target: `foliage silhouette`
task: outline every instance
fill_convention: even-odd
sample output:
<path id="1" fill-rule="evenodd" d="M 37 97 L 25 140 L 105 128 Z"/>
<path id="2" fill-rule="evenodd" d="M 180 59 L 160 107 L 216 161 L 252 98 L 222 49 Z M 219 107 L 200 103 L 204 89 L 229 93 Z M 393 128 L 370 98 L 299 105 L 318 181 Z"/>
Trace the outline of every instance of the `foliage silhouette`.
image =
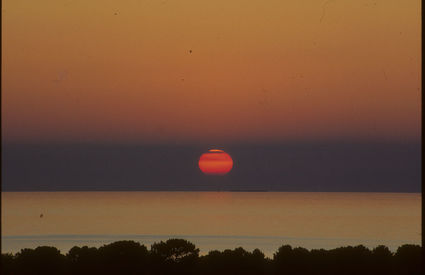
<path id="1" fill-rule="evenodd" d="M 131 241 L 119 241 L 100 247 L 98 250 L 99 262 L 101 267 L 100 270 L 100 274 L 147 274 L 147 269 L 149 258 L 149 253 L 146 247 L 137 242 Z"/>
<path id="2" fill-rule="evenodd" d="M 392 260 L 393 254 L 386 246 L 380 245 L 372 250 L 372 260 L 374 264 L 372 269 L 371 272 L 373 274 L 392 274 L 394 271 L 394 264 Z"/>
<path id="3" fill-rule="evenodd" d="M 40 275 L 61 274 L 65 274 L 67 269 L 66 262 L 66 257 L 60 253 L 60 251 L 56 247 L 41 246 L 34 249 L 23 249 L 15 255 L 13 267 L 14 266 L 15 273 L 12 274 L 33 274 Z"/>
<path id="4" fill-rule="evenodd" d="M 252 252 L 247 251 L 240 247 L 232 250 L 228 249 L 221 251 L 210 251 L 207 255 L 199 256 L 199 249 L 189 241 L 181 239 L 171 239 L 165 242 L 154 243 L 149 251 L 145 246 L 133 241 L 120 241 L 105 245 L 98 248 L 84 246 L 71 248 L 66 256 L 61 254 L 59 250 L 53 247 L 42 246 L 35 249 L 23 249 L 14 255 L 9 253 L 1 255 L 1 274 L 7 275 L 48 274 L 140 274 L 197 274 L 201 275 L 220 274 L 245 274 L 249 275 L 272 274 L 369 274 L 410 275 L 421 274 L 422 247 L 415 245 L 404 245 L 399 247 L 396 253 L 392 253 L 386 246 L 379 246 L 371 250 L 361 245 L 344 247 L 329 250 L 319 249 L 308 250 L 304 248 L 293 248 L 288 245 L 281 246 L 274 254 L 272 259 L 267 258 L 260 250 L 256 249 Z"/>
<path id="5" fill-rule="evenodd" d="M 201 257 L 200 263 L 201 269 L 201 274 L 248 274 L 246 275 L 255 274 L 267 274 L 267 263 L 271 260 L 267 260 L 264 255 L 260 250 L 256 249 L 251 253 L 240 247 L 233 250 L 227 249 L 222 252 L 218 251 L 211 251 L 208 255 Z"/>
<path id="6" fill-rule="evenodd" d="M 151 247 L 151 262 L 153 267 L 156 267 L 151 271 L 157 274 L 196 274 L 198 267 L 199 249 L 195 247 L 195 245 L 190 242 L 186 240 L 180 239 L 170 239 L 165 242 L 154 243 Z"/>
<path id="7" fill-rule="evenodd" d="M 288 245 L 285 245 L 280 247 L 273 257 L 274 269 L 275 273 L 278 274 L 286 273 L 293 274 L 306 274 L 310 272 L 311 265 L 308 265 L 305 263 L 310 262 L 310 258 L 309 251 L 303 248 L 298 248 L 292 249 L 292 247 Z"/>
<path id="8" fill-rule="evenodd" d="M 406 244 L 399 247 L 394 256 L 395 258 L 395 263 L 398 274 L 420 274 L 422 266 L 421 265 L 421 261 L 424 257 L 422 248 L 419 246 Z"/>
<path id="9" fill-rule="evenodd" d="M 70 270 L 72 274 L 95 274 L 100 272 L 101 268 L 100 261 L 100 257 L 97 248 L 92 247 L 90 248 L 86 246 L 80 247 L 75 246 L 71 248 L 67 255 L 66 255 L 70 265 Z"/>
<path id="10" fill-rule="evenodd" d="M 13 254 L 9 253 L 4 253 L 6 254 L 2 254 L 1 259 L 1 273 L 4 274 L 12 274 L 15 268 L 14 267 L 14 258 Z"/>

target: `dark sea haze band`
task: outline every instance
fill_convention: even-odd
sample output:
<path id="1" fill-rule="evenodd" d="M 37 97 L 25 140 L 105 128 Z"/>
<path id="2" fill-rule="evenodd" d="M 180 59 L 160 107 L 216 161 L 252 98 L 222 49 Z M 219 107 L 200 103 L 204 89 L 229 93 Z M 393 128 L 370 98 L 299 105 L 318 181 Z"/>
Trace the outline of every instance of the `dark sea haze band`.
<path id="1" fill-rule="evenodd" d="M 420 143 L 328 143 L 299 143 L 232 145 L 219 147 L 230 154 L 234 161 L 234 167 L 230 173 L 223 176 L 205 175 L 198 168 L 198 158 L 207 150 L 209 146 L 153 145 L 68 144 L 53 145 L 2 144 L 2 191 L 260 191 L 323 192 L 420 192 L 420 178 L 421 168 Z"/>

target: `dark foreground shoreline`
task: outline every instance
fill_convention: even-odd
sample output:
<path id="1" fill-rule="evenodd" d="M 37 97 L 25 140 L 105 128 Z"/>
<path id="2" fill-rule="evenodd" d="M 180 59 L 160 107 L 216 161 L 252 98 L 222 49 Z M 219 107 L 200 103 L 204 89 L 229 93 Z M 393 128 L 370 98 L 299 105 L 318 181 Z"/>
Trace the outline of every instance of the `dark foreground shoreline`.
<path id="1" fill-rule="evenodd" d="M 258 248 L 251 252 L 238 248 L 232 250 L 228 249 L 221 251 L 210 251 L 207 255 L 199 256 L 199 250 L 195 245 L 184 239 L 171 239 L 153 244 L 150 249 L 136 241 L 117 241 L 98 248 L 85 246 L 81 247 L 74 246 L 64 256 L 56 247 L 41 246 L 34 249 L 23 249 L 15 254 L 2 254 L 1 263 L 1 274 L 7 275 L 34 274 L 176 274 L 320 274 L 410 274 L 421 274 L 422 262 L 422 248 L 418 245 L 405 244 L 399 247 L 395 253 L 391 252 L 386 246 L 379 246 L 371 250 L 361 245 L 342 247 L 330 250 L 318 249 L 310 250 L 283 245 L 275 252 L 272 258 L 267 258 Z"/>

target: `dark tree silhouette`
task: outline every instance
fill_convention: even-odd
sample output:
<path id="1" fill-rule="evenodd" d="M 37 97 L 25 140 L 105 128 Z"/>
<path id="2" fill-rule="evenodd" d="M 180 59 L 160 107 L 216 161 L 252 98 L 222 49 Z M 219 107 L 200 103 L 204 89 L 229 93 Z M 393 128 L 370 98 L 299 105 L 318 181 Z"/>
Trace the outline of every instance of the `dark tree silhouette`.
<path id="1" fill-rule="evenodd" d="M 393 274 L 394 272 L 394 264 L 392 260 L 393 254 L 389 249 L 388 247 L 381 245 L 372 250 L 372 259 L 373 263 L 371 268 L 372 274 Z"/>
<path id="2" fill-rule="evenodd" d="M 310 262 L 305 264 L 308 265 L 311 271 L 310 274 L 330 274 L 330 270 L 333 263 L 330 259 L 329 256 L 329 252 L 326 250 L 322 249 L 316 250 L 318 249 L 314 249 L 310 251 Z"/>
<path id="3" fill-rule="evenodd" d="M 240 247 L 233 250 L 227 249 L 223 251 L 210 251 L 207 255 L 199 257 L 199 250 L 194 244 L 182 239 L 171 239 L 165 242 L 154 243 L 149 251 L 145 246 L 133 241 L 120 241 L 105 245 L 99 248 L 79 247 L 73 247 L 64 257 L 57 248 L 44 246 L 33 249 L 23 249 L 15 254 L 2 254 L 1 263 L 1 275 L 56 274 L 64 275 L 73 274 L 188 274 L 197 274 L 204 275 L 221 274 L 225 275 L 236 274 L 256 275 L 265 274 L 323 274 L 332 275 L 336 274 L 411 275 L 421 274 L 422 247 L 415 245 L 404 245 L 398 248 L 397 253 L 392 253 L 386 246 L 379 246 L 371 250 L 363 246 L 350 246 L 327 250 L 309 250 L 302 248 L 293 248 L 288 245 L 281 246 L 274 255 L 272 260 L 266 258 L 260 250 L 256 249 L 252 252 L 247 251 Z"/>
<path id="4" fill-rule="evenodd" d="M 312 268 L 311 264 L 306 264 L 310 262 L 310 254 L 308 250 L 303 248 L 296 248 L 292 249 L 292 247 L 288 245 L 285 245 L 280 247 L 274 255 L 273 259 L 274 265 L 274 270 L 276 274 L 288 273 L 291 274 L 310 274 Z"/>
<path id="5" fill-rule="evenodd" d="M 394 256 L 397 273 L 398 274 L 403 274 L 409 275 L 418 274 L 422 274 L 422 269 L 421 260 L 423 256 L 423 250 L 420 246 L 416 245 L 411 245 L 407 244 L 399 247 Z"/>
<path id="6" fill-rule="evenodd" d="M 165 242 L 154 243 L 151 247 L 151 255 L 152 265 L 155 269 L 155 274 L 194 274 L 197 272 L 198 268 L 197 264 L 199 256 L 199 249 L 195 247 L 195 245 L 190 242 L 186 240 L 180 239 L 170 239 Z"/>
<path id="7" fill-rule="evenodd" d="M 148 270 L 149 253 L 146 247 L 137 242 L 131 241 L 118 241 L 113 243 L 103 246 L 98 249 L 100 268 L 100 274 L 146 274 Z"/>
<path id="8" fill-rule="evenodd" d="M 9 253 L 6 253 L 1 255 L 1 271 L 0 273 L 6 275 L 13 274 L 14 266 L 14 258 L 13 254 Z"/>
<path id="9" fill-rule="evenodd" d="M 70 265 L 70 271 L 74 274 L 96 274 L 100 272 L 102 268 L 101 267 L 99 254 L 97 248 L 92 247 L 90 248 L 86 246 L 80 248 L 80 247 L 75 246 L 71 248 L 67 255 L 66 255 Z"/>
<path id="10" fill-rule="evenodd" d="M 331 274 L 348 274 L 346 275 L 355 274 L 369 274 L 369 267 L 372 262 L 371 257 L 372 253 L 369 249 L 361 245 L 353 247 L 351 246 L 338 248 L 328 251 L 328 257 L 332 262 L 330 266 Z"/>
<path id="11" fill-rule="evenodd" d="M 227 249 L 222 252 L 216 251 L 211 251 L 208 255 L 201 257 L 201 274 L 268 274 L 267 269 L 268 268 L 267 264 L 268 262 L 264 255 L 260 250 L 256 249 L 251 253 L 240 247 L 233 250 Z"/>
<path id="12" fill-rule="evenodd" d="M 41 246 L 34 249 L 23 249 L 15 255 L 15 264 L 16 268 L 15 270 L 16 274 L 34 274 L 39 275 L 60 274 L 67 274 L 66 257 L 60 253 L 60 251 L 56 247 Z"/>

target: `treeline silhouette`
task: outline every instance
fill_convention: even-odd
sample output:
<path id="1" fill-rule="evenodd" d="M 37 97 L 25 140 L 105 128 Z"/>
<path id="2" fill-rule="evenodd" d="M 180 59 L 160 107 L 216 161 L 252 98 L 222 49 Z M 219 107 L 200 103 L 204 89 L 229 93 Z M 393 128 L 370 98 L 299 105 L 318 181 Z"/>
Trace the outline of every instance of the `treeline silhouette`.
<path id="1" fill-rule="evenodd" d="M 146 246 L 134 241 L 118 241 L 98 248 L 84 246 L 71 248 L 65 256 L 56 247 L 41 246 L 34 249 L 23 249 L 15 254 L 2 254 L 1 263 L 1 274 L 7 275 L 36 274 L 44 275 L 55 274 L 197 274 L 316 274 L 410 274 L 421 274 L 422 247 L 415 245 L 404 245 L 399 247 L 395 253 L 391 252 L 386 246 L 379 246 L 371 250 L 361 245 L 344 247 L 328 250 L 308 250 L 304 248 L 293 248 L 288 245 L 281 246 L 274 254 L 272 258 L 267 258 L 259 249 L 249 252 L 240 247 L 232 250 L 228 249 L 221 251 L 211 251 L 206 255 L 200 256 L 198 248 L 189 241 L 182 239 L 170 239 L 165 242 L 154 243 L 148 251 Z"/>

